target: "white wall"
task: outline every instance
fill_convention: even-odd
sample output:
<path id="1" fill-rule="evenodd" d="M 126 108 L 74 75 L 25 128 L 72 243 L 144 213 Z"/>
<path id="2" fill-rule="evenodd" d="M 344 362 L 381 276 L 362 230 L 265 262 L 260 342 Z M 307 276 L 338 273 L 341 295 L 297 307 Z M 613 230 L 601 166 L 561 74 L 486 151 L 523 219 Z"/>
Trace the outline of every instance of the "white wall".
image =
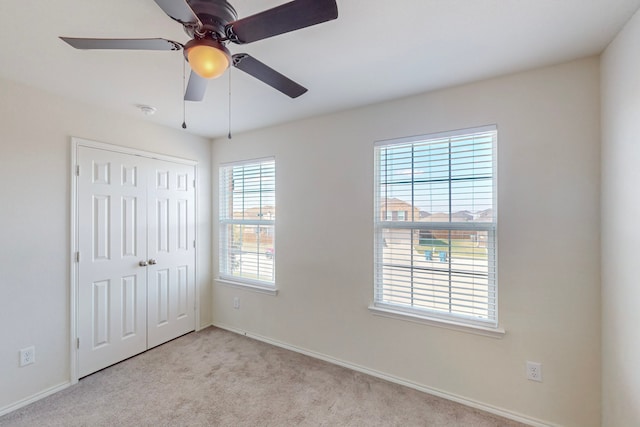
<path id="1" fill-rule="evenodd" d="M 202 309 L 199 323 L 205 326 L 211 323 L 211 277 L 210 273 L 211 245 L 210 211 L 211 201 L 210 173 L 211 143 L 205 139 L 66 100 L 25 86 L 0 79 L 0 370 L 0 411 L 32 396 L 70 381 L 69 357 L 70 227 L 70 137 L 75 136 L 199 161 L 198 264 L 198 285 L 201 289 Z M 18 368 L 18 350 L 31 345 L 36 347 L 36 364 Z"/>
<path id="2" fill-rule="evenodd" d="M 275 155 L 277 171 L 277 297 L 216 284 L 213 290 L 213 323 L 319 354 L 516 414 L 560 425 L 585 427 L 600 425 L 600 254 L 599 212 L 600 164 L 599 59 L 588 59 L 243 134 L 213 143 L 213 179 L 216 187 L 218 163 Z M 507 336 L 497 339 L 376 316 L 367 310 L 373 296 L 373 141 L 496 123 L 499 128 L 499 317 Z M 544 383 L 529 382 L 525 379 L 525 360 L 543 363 Z M 241 309 L 232 309 L 232 297 L 240 296 Z M 214 225 L 217 220 L 217 199 L 214 195 Z M 218 271 L 214 244 L 214 274 Z"/>
<path id="3" fill-rule="evenodd" d="M 640 12 L 636 14 L 602 55 L 602 270 L 602 330 L 603 426 L 623 426 L 640 425 L 640 282 L 638 278 L 638 248 L 640 244 L 640 229 L 636 223 L 640 215 L 640 200 L 638 188 L 640 181 Z"/>

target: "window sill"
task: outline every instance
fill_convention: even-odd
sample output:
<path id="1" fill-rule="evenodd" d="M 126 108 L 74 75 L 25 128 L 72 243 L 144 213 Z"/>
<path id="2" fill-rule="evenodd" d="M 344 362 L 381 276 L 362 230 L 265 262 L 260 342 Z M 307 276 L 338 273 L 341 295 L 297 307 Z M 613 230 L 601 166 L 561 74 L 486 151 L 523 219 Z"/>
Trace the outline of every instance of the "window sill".
<path id="1" fill-rule="evenodd" d="M 224 278 L 217 278 L 215 282 L 225 286 L 237 288 L 274 296 L 278 295 L 278 290 L 273 286 L 262 285 L 257 283 L 250 283 L 232 280 Z"/>
<path id="2" fill-rule="evenodd" d="M 494 328 L 467 324 L 450 320 L 445 320 L 427 316 L 421 316 L 392 309 L 392 308 L 370 305 L 369 310 L 375 315 L 400 320 L 409 321 L 422 324 L 468 333 L 485 336 L 493 338 L 503 338 L 506 333 L 504 329 L 500 328 Z"/>

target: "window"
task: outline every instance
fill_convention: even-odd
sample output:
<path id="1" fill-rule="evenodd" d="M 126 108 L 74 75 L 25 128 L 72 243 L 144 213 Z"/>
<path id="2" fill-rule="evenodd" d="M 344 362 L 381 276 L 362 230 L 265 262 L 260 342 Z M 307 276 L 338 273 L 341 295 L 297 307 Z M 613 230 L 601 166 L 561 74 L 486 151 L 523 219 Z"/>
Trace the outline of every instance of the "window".
<path id="1" fill-rule="evenodd" d="M 497 131 L 494 126 L 379 142 L 375 146 L 376 163 L 375 260 L 375 279 L 374 310 L 447 323 L 489 329 L 497 329 L 496 236 L 496 167 L 495 156 Z M 406 206 L 404 215 L 389 217 L 388 212 L 399 206 Z"/>
<path id="2" fill-rule="evenodd" d="M 273 288 L 275 283 L 274 277 L 275 251 L 275 160 L 270 158 L 220 166 L 220 203 L 219 207 L 220 255 L 219 261 L 220 279 L 260 287 Z"/>

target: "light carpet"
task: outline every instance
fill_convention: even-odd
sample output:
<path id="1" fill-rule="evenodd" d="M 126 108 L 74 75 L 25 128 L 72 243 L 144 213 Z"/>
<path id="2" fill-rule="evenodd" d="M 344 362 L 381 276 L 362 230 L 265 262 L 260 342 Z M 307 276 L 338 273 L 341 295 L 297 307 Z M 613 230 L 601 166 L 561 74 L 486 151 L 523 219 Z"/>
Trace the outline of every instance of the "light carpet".
<path id="1" fill-rule="evenodd" d="M 189 334 L 82 379 L 78 384 L 0 418 L 0 426 L 293 426 L 415 426 L 514 427 L 522 424 L 405 387 L 223 330 L 211 327 L 199 332 Z"/>

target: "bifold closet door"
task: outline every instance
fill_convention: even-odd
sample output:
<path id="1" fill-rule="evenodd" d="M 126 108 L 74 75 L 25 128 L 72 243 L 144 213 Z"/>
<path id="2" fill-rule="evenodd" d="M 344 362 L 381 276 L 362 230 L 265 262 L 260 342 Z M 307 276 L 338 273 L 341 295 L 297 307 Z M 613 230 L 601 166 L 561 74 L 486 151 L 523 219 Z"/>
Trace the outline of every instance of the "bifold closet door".
<path id="1" fill-rule="evenodd" d="M 79 169 L 77 195 L 78 249 L 79 247 L 77 305 L 78 355 L 79 378 L 85 376 L 195 329 L 195 166 L 81 146 L 77 150 Z"/>

